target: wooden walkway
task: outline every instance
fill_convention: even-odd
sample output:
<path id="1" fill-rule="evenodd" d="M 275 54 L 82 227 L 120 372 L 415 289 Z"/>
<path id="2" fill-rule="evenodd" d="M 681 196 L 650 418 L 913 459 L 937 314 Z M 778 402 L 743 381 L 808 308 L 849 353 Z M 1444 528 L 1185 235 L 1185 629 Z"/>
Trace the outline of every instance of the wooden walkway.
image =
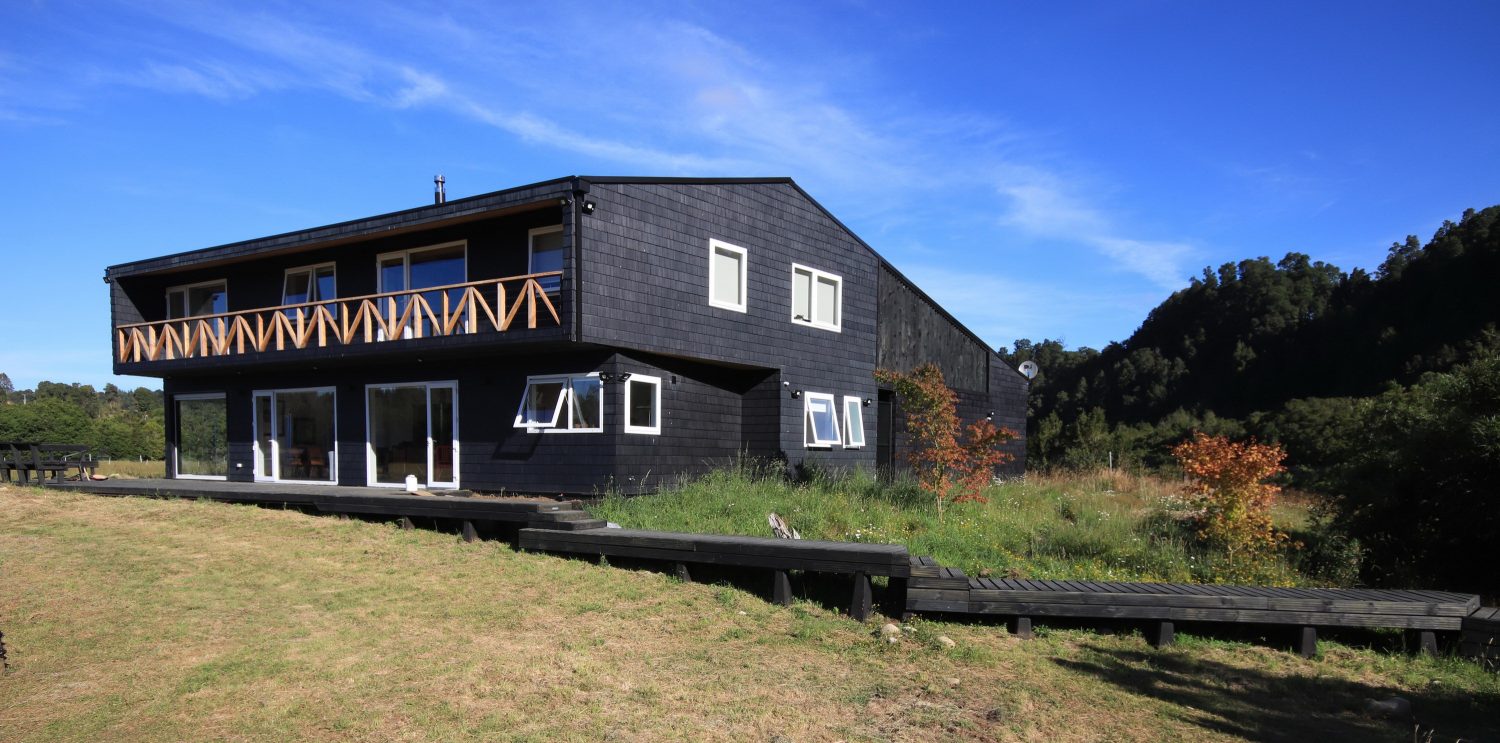
<path id="1" fill-rule="evenodd" d="M 339 516 L 384 516 L 396 519 L 409 528 L 414 518 L 453 521 L 467 540 L 477 538 L 481 529 L 499 523 L 544 529 L 571 530 L 605 527 L 605 521 L 594 518 L 574 501 L 473 497 L 466 491 L 435 495 L 412 495 L 398 489 L 273 483 L 249 483 L 208 480 L 165 479 L 66 482 L 48 485 L 53 488 L 111 496 L 141 496 L 191 499 L 290 507 Z"/>
<path id="2" fill-rule="evenodd" d="M 1034 618 L 1078 618 L 1147 621 L 1149 639 L 1158 646 L 1171 643 L 1177 622 L 1233 623 L 1263 625 L 1291 625 L 1299 630 L 1298 647 L 1305 656 L 1315 654 L 1316 627 L 1402 628 L 1415 631 L 1422 650 L 1436 652 L 1436 631 L 1459 632 L 1468 616 L 1479 610 L 1479 596 L 1434 591 L 1302 588 L 1160 583 L 971 578 L 956 569 L 939 566 L 928 557 L 914 558 L 907 594 L 907 610 L 1005 616 L 1011 619 L 1013 632 L 1026 635 Z"/>
<path id="3" fill-rule="evenodd" d="M 159 479 L 64 482 L 50 487 L 98 494 L 171 497 L 283 506 L 340 516 L 389 517 L 410 528 L 414 517 L 452 525 L 470 541 L 504 523 L 520 549 L 577 555 L 631 558 L 666 563 L 683 579 L 690 579 L 693 564 L 767 569 L 772 600 L 785 604 L 792 600 L 790 572 L 839 574 L 851 577 L 850 616 L 863 621 L 872 613 L 872 575 L 889 577 L 885 611 L 1005 617 L 1016 634 L 1029 637 L 1033 619 L 1095 619 L 1145 623 L 1148 640 L 1158 646 L 1172 643 L 1177 623 L 1192 622 L 1283 626 L 1294 630 L 1299 650 L 1308 657 L 1316 652 L 1317 627 L 1399 628 L 1413 632 L 1422 651 L 1436 653 L 1438 632 L 1461 634 L 1460 652 L 1488 663 L 1500 663 L 1500 609 L 1480 607 L 1476 595 L 1420 590 L 1334 589 L 989 578 L 971 578 L 958 569 L 941 566 L 929 557 L 912 557 L 903 545 L 779 539 L 610 528 L 573 502 L 538 499 L 472 497 L 462 490 L 445 495 L 411 495 L 394 489 L 267 483 Z"/>
<path id="4" fill-rule="evenodd" d="M 772 601 L 786 605 L 792 600 L 788 570 L 852 575 L 850 616 L 863 622 L 871 613 L 872 595 L 870 576 L 877 575 L 901 579 L 909 575 L 910 559 L 905 546 L 809 540 L 797 540 L 621 529 L 598 529 L 569 532 L 535 529 L 521 529 L 517 545 L 523 549 L 594 556 L 612 556 L 654 560 L 672 564 L 678 576 L 689 580 L 692 563 L 770 569 Z"/>

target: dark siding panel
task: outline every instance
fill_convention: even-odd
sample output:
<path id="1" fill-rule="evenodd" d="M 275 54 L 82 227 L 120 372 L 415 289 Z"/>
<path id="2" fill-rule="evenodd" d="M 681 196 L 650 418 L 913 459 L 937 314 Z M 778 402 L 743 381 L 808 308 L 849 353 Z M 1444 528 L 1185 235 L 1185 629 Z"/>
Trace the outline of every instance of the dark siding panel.
<path id="1" fill-rule="evenodd" d="M 585 219 L 583 236 L 589 281 L 582 286 L 583 340 L 647 352 L 693 357 L 777 371 L 790 388 L 757 390 L 748 404 L 754 411 L 739 437 L 754 451 L 784 453 L 792 466 L 805 457 L 802 439 L 802 400 L 790 397 L 790 389 L 874 397 L 877 258 L 789 184 L 594 184 L 589 196 L 598 209 Z M 842 330 L 834 332 L 791 323 L 791 267 L 794 262 L 842 277 Z M 740 313 L 708 305 L 709 242 L 712 237 L 748 250 L 748 312 Z M 854 449 L 817 450 L 816 458 L 826 463 L 874 465 L 874 448 Z M 874 408 L 868 408 L 865 417 L 868 441 L 873 441 Z M 774 448 L 770 439 L 772 419 L 776 427 Z"/>
<path id="2" fill-rule="evenodd" d="M 879 304 L 880 322 L 877 361 L 879 367 L 907 373 L 921 364 L 931 363 L 937 365 L 949 386 L 958 390 L 981 392 L 987 390 L 988 360 L 993 354 L 939 313 L 922 297 L 888 269 L 881 267 L 879 282 Z"/>

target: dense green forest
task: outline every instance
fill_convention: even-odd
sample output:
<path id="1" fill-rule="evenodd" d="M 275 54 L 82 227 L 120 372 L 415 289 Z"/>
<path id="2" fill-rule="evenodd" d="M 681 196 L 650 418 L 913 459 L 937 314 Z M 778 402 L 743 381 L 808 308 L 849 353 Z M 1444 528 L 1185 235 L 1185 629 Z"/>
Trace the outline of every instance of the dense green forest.
<path id="1" fill-rule="evenodd" d="M 107 383 L 102 391 L 89 385 L 67 384 L 41 381 L 34 390 L 15 390 L 7 374 L 0 373 L 0 441 L 20 441 L 54 443 L 82 443 L 92 447 L 97 456 L 118 459 L 160 459 L 163 455 L 163 399 L 161 391 L 139 387 L 131 392 Z"/>
<path id="2" fill-rule="evenodd" d="M 1496 580 L 1463 556 L 1487 543 L 1500 525 L 1500 511 L 1493 499 L 1500 474 L 1500 316 L 1500 205 L 1445 223 L 1425 246 L 1414 236 L 1394 245 L 1374 275 L 1359 269 L 1348 272 L 1294 252 L 1275 262 L 1263 257 L 1205 271 L 1153 310 L 1132 337 L 1101 349 L 1066 350 L 1059 340 L 1020 340 L 1001 352 L 1014 365 L 1030 358 L 1041 367 L 1030 394 L 1028 466 L 1035 469 L 1116 466 L 1149 469 L 1170 468 L 1168 448 L 1195 430 L 1280 443 L 1286 449 L 1289 484 L 1333 497 L 1329 525 L 1366 550 L 1365 578 L 1382 584 L 1441 579 L 1454 586 L 1494 591 Z"/>

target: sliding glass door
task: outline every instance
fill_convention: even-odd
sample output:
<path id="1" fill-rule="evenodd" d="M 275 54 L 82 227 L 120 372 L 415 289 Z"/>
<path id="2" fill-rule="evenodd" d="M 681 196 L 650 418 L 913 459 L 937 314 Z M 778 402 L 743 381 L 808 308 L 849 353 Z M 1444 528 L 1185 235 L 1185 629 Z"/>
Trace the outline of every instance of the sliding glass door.
<path id="1" fill-rule="evenodd" d="M 336 395 L 333 388 L 259 391 L 254 394 L 255 458 L 255 476 L 257 480 L 331 483 L 337 481 Z"/>
<path id="2" fill-rule="evenodd" d="M 457 382 L 432 382 L 367 386 L 367 482 L 371 485 L 404 486 L 407 475 L 414 476 L 418 484 L 425 487 L 458 487 L 458 429 L 456 403 Z"/>

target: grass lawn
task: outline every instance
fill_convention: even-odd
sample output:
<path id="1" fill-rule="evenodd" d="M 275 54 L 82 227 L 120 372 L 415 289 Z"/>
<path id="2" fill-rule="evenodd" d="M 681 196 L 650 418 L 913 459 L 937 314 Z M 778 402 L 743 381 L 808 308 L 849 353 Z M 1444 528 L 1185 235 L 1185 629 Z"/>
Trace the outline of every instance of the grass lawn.
<path id="1" fill-rule="evenodd" d="M 987 488 L 987 501 L 948 505 L 940 521 L 931 498 L 910 485 L 885 485 L 861 471 L 795 484 L 770 471 L 744 466 L 664 488 L 660 494 L 642 498 L 608 496 L 589 509 L 600 517 L 631 528 L 769 536 L 765 515 L 776 511 L 806 538 L 906 544 L 914 555 L 930 555 L 973 576 L 993 575 L 1068 580 L 1131 580 L 1214 583 L 1220 574 L 1220 555 L 1201 547 L 1188 526 L 1178 518 L 1187 508 L 1173 485 L 1153 477 L 1138 477 L 1119 472 L 1028 478 Z M 1274 562 L 1258 573 L 1254 582 L 1271 585 L 1319 585 L 1329 581 L 1297 571 L 1294 558 Z M 1307 505 L 1288 500 L 1276 509 L 1276 519 L 1286 529 L 1306 527 Z"/>
<path id="2" fill-rule="evenodd" d="M 513 551 L 500 542 L 465 544 L 452 535 L 243 506 L 182 501 L 101 497 L 0 487 L 0 620 L 11 668 L 0 680 L 0 736 L 7 740 L 605 740 L 1219 740 L 1411 740 L 1411 725 L 1365 717 L 1361 700 L 1402 694 L 1438 740 L 1500 736 L 1500 680 L 1465 661 L 1406 657 L 1329 642 L 1315 661 L 1268 647 L 1186 635 L 1172 648 L 1151 651 L 1139 637 L 1043 627 L 1036 641 L 1014 641 L 1000 627 L 922 620 L 895 646 L 873 637 L 880 623 L 856 624 L 821 603 L 803 600 L 783 609 L 730 585 L 683 584 L 661 574 Z M 942 649 L 939 634 L 957 641 L 954 650 Z"/>

